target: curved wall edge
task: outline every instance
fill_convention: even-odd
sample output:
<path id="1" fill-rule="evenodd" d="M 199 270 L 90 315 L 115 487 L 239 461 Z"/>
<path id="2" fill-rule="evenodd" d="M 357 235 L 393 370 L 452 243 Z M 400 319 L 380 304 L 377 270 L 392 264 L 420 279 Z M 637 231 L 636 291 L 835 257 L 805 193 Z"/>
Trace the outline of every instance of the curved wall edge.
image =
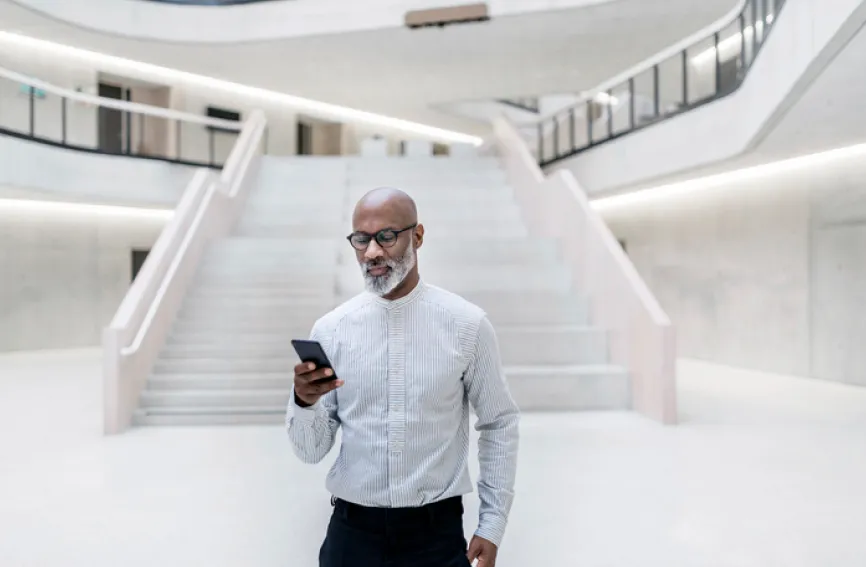
<path id="1" fill-rule="evenodd" d="M 103 33 L 140 39 L 184 43 L 235 43 L 267 41 L 297 37 L 343 33 L 402 26 L 406 11 L 451 6 L 455 0 L 369 0 L 362 3 L 343 0 L 274 0 L 258 3 L 217 7 L 188 6 L 135 0 L 79 0 L 75 2 L 58 2 L 54 0 L 11 0 L 20 6 L 73 25 Z M 596 5 L 616 0 L 488 0 L 489 11 L 494 17 Z"/>

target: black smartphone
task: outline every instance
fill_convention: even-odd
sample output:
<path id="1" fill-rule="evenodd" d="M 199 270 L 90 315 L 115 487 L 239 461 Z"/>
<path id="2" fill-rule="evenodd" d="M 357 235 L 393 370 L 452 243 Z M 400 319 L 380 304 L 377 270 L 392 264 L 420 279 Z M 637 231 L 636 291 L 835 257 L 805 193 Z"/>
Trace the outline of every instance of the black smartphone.
<path id="1" fill-rule="evenodd" d="M 329 368 L 333 370 L 333 367 L 320 343 L 316 341 L 295 339 L 291 341 L 294 348 L 301 362 L 310 362 L 315 364 L 317 368 Z M 335 374 L 330 377 L 324 378 L 317 382 L 322 382 L 334 380 L 337 378 Z"/>

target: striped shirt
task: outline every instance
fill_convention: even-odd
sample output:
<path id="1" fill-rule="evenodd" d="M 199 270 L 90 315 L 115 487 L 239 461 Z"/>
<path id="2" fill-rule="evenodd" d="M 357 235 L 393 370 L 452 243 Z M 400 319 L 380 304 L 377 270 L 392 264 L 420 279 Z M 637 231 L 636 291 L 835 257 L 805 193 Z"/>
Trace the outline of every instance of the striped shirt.
<path id="1" fill-rule="evenodd" d="M 480 505 L 477 535 L 500 545 L 513 499 L 517 458 L 519 413 L 504 379 L 495 332 L 484 311 L 454 294 L 421 282 L 405 297 L 390 301 L 365 292 L 316 321 L 310 338 L 320 341 L 343 385 L 319 399 L 315 405 L 302 409 L 291 400 L 287 414 L 287 429 L 295 452 L 304 463 L 319 463 L 333 447 L 337 430 L 342 426 L 342 444 L 337 458 L 327 477 L 326 486 L 335 497 L 361 505 L 387 508 L 420 506 L 473 491 L 468 466 L 470 402 L 477 416 L 476 428 L 480 433 L 478 490 Z"/>

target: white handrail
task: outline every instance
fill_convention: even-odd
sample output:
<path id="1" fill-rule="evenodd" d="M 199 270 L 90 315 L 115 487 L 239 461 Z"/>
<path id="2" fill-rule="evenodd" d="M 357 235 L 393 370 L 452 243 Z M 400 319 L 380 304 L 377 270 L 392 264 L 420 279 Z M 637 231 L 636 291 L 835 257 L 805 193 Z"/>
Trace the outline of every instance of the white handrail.
<path id="1" fill-rule="evenodd" d="M 0 67 L 0 77 L 71 100 L 126 112 L 146 115 L 176 121 L 194 123 L 217 128 L 235 131 L 240 131 L 243 126 L 241 122 L 210 118 L 189 113 L 131 102 L 96 96 L 59 87 L 46 82 L 11 70 Z"/>
<path id="2" fill-rule="evenodd" d="M 148 304 L 148 308 L 143 320 L 136 333 L 133 342 L 128 346 L 121 348 L 120 356 L 129 356 L 138 352 L 153 323 L 166 290 L 175 277 L 180 262 L 185 256 L 184 252 L 189 248 L 191 239 L 198 233 L 208 201 L 216 186 L 212 178 L 206 177 L 191 187 L 188 203 L 182 203 L 177 209 L 187 216 L 193 215 L 191 220 L 178 218 L 174 226 L 170 227 L 173 231 L 166 236 L 171 240 L 181 238 L 180 244 L 173 249 L 174 254 L 169 258 L 162 256 L 154 258 L 154 261 L 170 261 L 168 268 L 163 274 L 156 292 Z M 185 228 L 181 235 L 177 232 Z"/>
<path id="3" fill-rule="evenodd" d="M 199 170 L 178 206 L 178 211 L 185 216 L 193 215 L 191 222 L 185 218 L 175 218 L 166 231 L 166 242 L 160 242 L 159 256 L 155 255 L 154 262 L 166 262 L 165 253 L 171 246 L 171 241 L 178 237 L 177 231 L 184 230 L 181 241 L 171 259 L 171 263 L 163 275 L 158 290 L 149 305 L 148 310 L 131 344 L 121 349 L 121 355 L 128 356 L 137 353 L 144 339 L 147 335 L 155 317 L 167 288 L 172 282 L 186 251 L 190 246 L 191 239 L 198 235 L 208 203 L 217 187 L 207 170 Z M 250 154 L 256 146 L 248 142 L 249 138 L 259 135 L 264 126 L 264 119 L 256 115 L 239 138 L 230 156 L 231 168 L 225 167 L 219 180 L 226 186 L 231 188 L 227 195 L 231 197 L 237 193 L 237 186 L 243 173 L 235 170 L 250 161 Z M 123 324 L 124 320 L 117 323 Z"/>
<path id="4" fill-rule="evenodd" d="M 745 7 L 749 0 L 739 0 L 736 6 L 724 16 L 698 31 L 659 52 L 645 60 L 592 88 L 584 91 L 578 95 L 578 101 L 566 107 L 533 119 L 516 125 L 522 128 L 536 125 L 584 104 L 599 94 L 620 85 L 630 79 L 650 70 L 655 66 L 667 60 L 699 42 L 707 39 L 732 23 Z"/>
<path id="5" fill-rule="evenodd" d="M 149 305 L 155 294 L 146 288 L 152 280 L 161 281 L 165 276 L 165 270 L 159 268 L 165 265 L 167 255 L 172 253 L 177 247 L 177 243 L 188 229 L 195 212 L 199 207 L 204 193 L 208 185 L 213 183 L 213 176 L 207 169 L 199 169 L 195 174 L 182 195 L 172 216 L 160 234 L 140 271 L 120 305 L 114 317 L 110 323 L 110 327 L 121 329 L 139 325 L 135 320 L 145 320 L 147 316 L 142 316 L 143 305 Z"/>
<path id="6" fill-rule="evenodd" d="M 266 122 L 264 114 L 257 109 L 247 119 L 230 155 L 229 166 L 219 175 L 202 169 L 189 185 L 172 220 L 162 234 L 111 323 L 103 332 L 104 362 L 104 426 L 107 434 L 119 433 L 130 425 L 141 392 L 182 305 L 184 297 L 209 242 L 228 233 L 233 225 L 254 183 Z"/>

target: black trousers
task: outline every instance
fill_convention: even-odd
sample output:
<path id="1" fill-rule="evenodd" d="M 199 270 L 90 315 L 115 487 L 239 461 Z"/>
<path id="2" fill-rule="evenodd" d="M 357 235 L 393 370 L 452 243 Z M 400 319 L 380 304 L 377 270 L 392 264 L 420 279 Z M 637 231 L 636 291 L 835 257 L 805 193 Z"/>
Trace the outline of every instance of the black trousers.
<path id="1" fill-rule="evenodd" d="M 461 497 L 455 497 L 418 508 L 402 508 L 392 509 L 363 507 L 337 499 L 334 504 L 334 509 L 319 556 L 319 567 L 468 567 L 471 563 L 466 559 L 467 544 L 463 531 L 463 506 Z"/>

